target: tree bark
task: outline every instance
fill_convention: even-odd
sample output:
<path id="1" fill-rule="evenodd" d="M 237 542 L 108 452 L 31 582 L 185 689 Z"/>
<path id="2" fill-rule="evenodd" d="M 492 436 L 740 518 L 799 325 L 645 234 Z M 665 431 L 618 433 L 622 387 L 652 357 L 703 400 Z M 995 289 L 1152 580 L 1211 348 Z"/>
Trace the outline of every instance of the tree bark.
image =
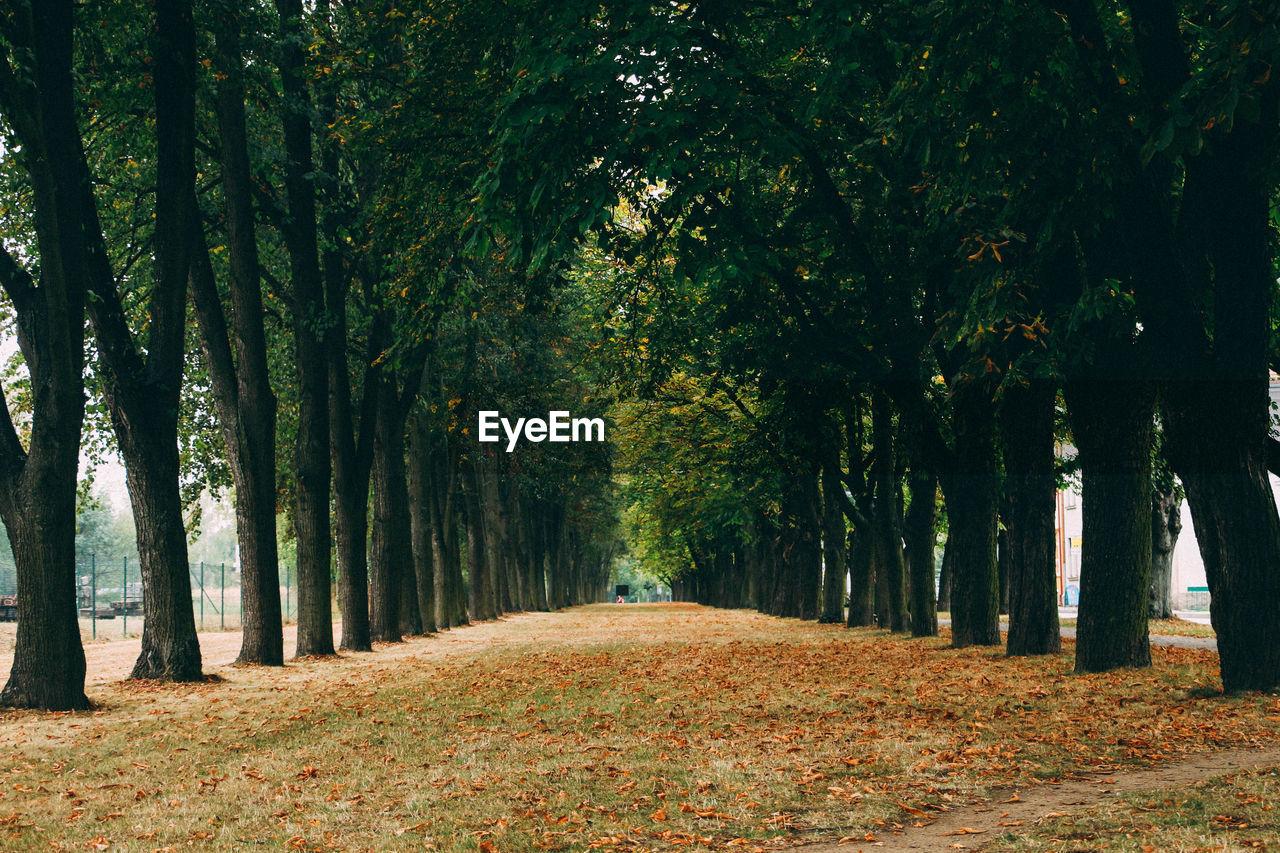
<path id="1" fill-rule="evenodd" d="M 957 649 L 972 645 L 998 645 L 1002 642 L 999 627 L 999 589 L 997 569 L 996 538 L 999 485 L 996 470 L 994 428 L 991 396 L 976 388 L 961 388 L 955 391 L 953 422 L 955 433 L 953 466 L 942 475 L 950 528 L 948 550 L 954 549 L 951 580 L 952 645 Z"/>
<path id="2" fill-rule="evenodd" d="M 821 583 L 821 553 L 820 548 L 822 528 L 819 495 L 818 471 L 807 466 L 800 473 L 789 476 L 784 486 L 781 548 L 779 563 L 781 574 L 776 594 L 775 615 L 805 619 L 816 619 Z"/>
<path id="3" fill-rule="evenodd" d="M 104 394 L 125 467 L 135 526 L 146 616 L 140 652 L 130 677 L 199 682 L 203 677 L 194 617 L 186 538 L 179 483 L 178 415 L 185 351 L 187 283 L 191 260 L 191 218 L 195 216 L 194 156 L 195 38 L 191 4 L 182 0 L 157 1 L 153 46 L 153 86 L 156 108 L 156 172 L 154 283 L 149 301 L 145 356 L 131 329 L 115 282 L 84 161 L 78 165 L 84 180 L 84 238 L 91 243 L 89 312 L 95 334 Z"/>
<path id="4" fill-rule="evenodd" d="M 1083 542 L 1080 601 L 1076 648 L 1076 672 L 1097 672 L 1151 664 L 1147 622 L 1151 552 L 1150 520 L 1152 427 L 1154 414 L 1154 389 L 1151 383 L 1138 380 L 1083 379 L 1066 382 L 1067 405 L 1082 466 Z"/>
<path id="5" fill-rule="evenodd" d="M 900 499 L 900 483 L 895 471 L 895 444 L 893 440 L 892 410 L 888 396 L 883 389 L 877 388 L 873 390 L 872 432 L 873 431 L 875 494 L 873 522 L 876 542 L 875 563 L 878 596 L 883 594 L 884 602 L 878 602 L 877 609 L 887 616 L 887 622 L 881 617 L 881 626 L 895 632 L 909 631 L 909 617 L 907 609 L 906 580 L 903 558 L 901 519 L 899 511 Z"/>
<path id="6" fill-rule="evenodd" d="M 873 570 L 870 538 L 865 530 L 854 529 L 851 539 L 851 545 L 848 557 L 850 580 L 850 604 L 846 623 L 847 627 L 869 627 L 875 625 L 875 618 L 873 594 Z"/>
<path id="7" fill-rule="evenodd" d="M 428 471 L 431 464 L 428 432 L 430 427 L 419 408 L 411 417 L 409 431 L 408 479 L 412 550 L 417 598 L 423 633 L 437 632 L 436 594 L 438 570 L 434 560 L 432 541 L 433 534 L 430 507 L 430 477 Z"/>
<path id="8" fill-rule="evenodd" d="M 427 500 L 431 529 L 432 562 L 436 569 L 435 581 L 436 621 L 439 630 L 467 624 L 465 585 L 462 577 L 457 516 L 457 485 L 458 455 L 449 448 L 446 435 L 434 435 L 430 447 L 430 464 L 427 470 L 430 485 Z"/>
<path id="9" fill-rule="evenodd" d="M 1152 556 L 1150 583 L 1149 619 L 1171 619 L 1174 615 L 1172 595 L 1172 574 L 1174 549 L 1182 528 L 1181 517 L 1182 498 L 1174 491 L 1165 492 L 1156 487 L 1152 492 L 1151 505 Z"/>
<path id="10" fill-rule="evenodd" d="M 89 270 L 88 250 L 81 238 L 86 175 L 76 164 L 85 162 L 75 115 L 72 63 L 74 11 L 69 0 L 54 0 L 9 9 L 5 35 L 32 65 L 20 83 L 10 69 L 7 44 L 3 58 L 6 73 L 0 93 L 6 122 L 22 140 L 21 158 L 31 178 L 40 273 L 39 285 L 0 245 L 0 281 L 16 310 L 20 348 L 31 374 L 33 412 L 29 445 L 25 450 L 9 415 L 7 401 L 0 394 L 0 513 L 9 534 L 16 565 L 19 613 L 13 663 L 0 703 L 14 707 L 75 710 L 89 707 L 84 691 L 85 660 L 77 622 L 74 561 L 75 499 L 83 411 L 83 331 L 85 286 Z"/>
<path id="11" fill-rule="evenodd" d="M 925 469 L 917 468 L 912 470 L 910 480 L 912 499 L 905 521 L 904 529 L 907 570 L 910 586 L 910 612 L 912 633 L 914 637 L 937 636 L 938 632 L 935 579 L 936 515 L 937 478 Z"/>
<path id="12" fill-rule="evenodd" d="M 1203 382 L 1182 390 L 1182 399 L 1165 403 L 1166 436 L 1178 432 L 1177 449 L 1170 454 L 1184 486 L 1209 587 L 1211 618 L 1217 637 L 1222 678 L 1225 691 L 1270 690 L 1280 685 L 1280 620 L 1274 618 L 1280 606 L 1280 526 L 1265 464 L 1265 444 L 1255 423 L 1266 415 L 1265 382 Z M 1175 404 L 1181 411 L 1175 416 L 1169 413 Z"/>
<path id="13" fill-rule="evenodd" d="M 494 619 L 497 614 L 493 606 L 493 589 L 489 566 L 487 532 L 484 527 L 483 498 L 481 492 L 481 475 L 477 461 L 472 457 L 461 462 L 461 479 L 466 511 L 466 526 L 469 611 L 472 619 L 482 621 Z"/>
<path id="14" fill-rule="evenodd" d="M 276 530 L 275 429 L 277 403 L 269 378 L 252 196 L 252 182 L 248 155 L 239 13 L 235 0 L 226 0 L 213 9 L 217 106 L 233 318 L 230 334 L 204 236 L 196 217 L 191 220 L 193 251 L 189 285 L 234 484 L 241 577 L 242 643 L 237 663 L 283 665 L 283 637 Z"/>
<path id="15" fill-rule="evenodd" d="M 1052 382 L 1032 379 L 1027 385 L 1007 389 L 1000 414 L 1002 430 L 1009 512 L 1006 521 L 1006 541 L 1009 554 L 1009 626 L 1007 652 L 1010 656 L 1058 653 L 1061 649 L 1057 603 L 1055 539 L 1054 409 L 1057 391 Z"/>
<path id="16" fill-rule="evenodd" d="M 275 5 L 280 21 L 278 64 L 283 95 L 281 120 L 284 138 L 284 177 L 288 212 L 282 230 L 289 257 L 292 297 L 292 315 L 298 395 L 298 424 L 294 450 L 295 488 L 294 525 L 297 539 L 298 587 L 297 657 L 333 655 L 329 492 L 330 488 L 329 367 L 323 337 L 328 324 L 325 309 L 325 291 L 319 260 L 311 119 L 312 96 L 304 77 L 306 61 L 302 0 L 276 0 Z"/>
<path id="17" fill-rule="evenodd" d="M 370 576 L 371 638 L 378 642 L 400 642 L 402 638 L 401 613 L 404 584 L 403 574 L 410 571 L 408 497 L 404 466 L 403 419 L 399 416 L 397 394 L 393 378 L 385 375 L 378 385 L 379 411 L 375 427 L 372 471 L 374 503 Z"/>
<path id="18" fill-rule="evenodd" d="M 949 532 L 944 547 L 943 557 L 938 580 L 938 595 L 937 610 L 942 611 L 951 611 L 951 599 L 952 573 L 955 553 L 951 543 L 951 537 Z"/>
<path id="19" fill-rule="evenodd" d="M 845 516 L 841 504 L 841 495 L 835 492 L 844 490 L 839 469 L 839 449 L 828 458 L 822 473 L 823 509 L 823 560 L 824 568 L 823 591 L 823 607 L 819 622 L 838 624 L 845 621 L 844 605 L 848 572 L 846 561 L 847 533 Z"/>

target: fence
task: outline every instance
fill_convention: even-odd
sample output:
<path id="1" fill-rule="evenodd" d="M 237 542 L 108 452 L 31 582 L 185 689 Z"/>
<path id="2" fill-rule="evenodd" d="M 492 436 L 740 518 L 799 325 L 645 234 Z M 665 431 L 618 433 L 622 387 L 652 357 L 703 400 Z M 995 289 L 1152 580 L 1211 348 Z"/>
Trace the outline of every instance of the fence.
<path id="1" fill-rule="evenodd" d="M 77 560 L 77 603 L 83 635 L 90 639 L 141 633 L 145 616 L 140 571 L 136 555 L 101 559 L 94 553 Z M 193 615 L 198 629 L 207 630 L 238 629 L 241 625 L 240 569 L 231 563 L 191 560 L 190 565 Z M 280 596 L 283 617 L 287 623 L 297 614 L 296 568 L 284 564 L 279 571 L 281 581 Z M 16 573 L 11 560 L 0 559 L 0 595 L 16 595 Z"/>

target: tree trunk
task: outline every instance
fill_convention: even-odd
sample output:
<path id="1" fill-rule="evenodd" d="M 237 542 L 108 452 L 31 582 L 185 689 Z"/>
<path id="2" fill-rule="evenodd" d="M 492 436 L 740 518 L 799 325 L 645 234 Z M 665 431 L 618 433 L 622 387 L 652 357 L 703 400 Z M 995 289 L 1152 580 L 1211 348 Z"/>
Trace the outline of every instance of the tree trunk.
<path id="1" fill-rule="evenodd" d="M 400 571 L 401 584 L 400 599 L 400 631 L 403 636 L 419 636 L 423 634 L 423 622 L 419 607 L 416 562 L 411 552 L 411 517 L 408 511 L 408 498 L 406 492 L 404 521 L 409 524 L 409 529 L 405 531 L 410 536 L 410 544 L 400 551 L 404 562 Z"/>
<path id="2" fill-rule="evenodd" d="M 1184 486 L 1209 587 L 1212 624 L 1217 635 L 1222 680 L 1225 691 L 1270 690 L 1280 686 L 1280 572 L 1280 526 L 1264 460 L 1263 445 L 1256 422 L 1266 415 L 1265 381 L 1235 382 L 1189 383 L 1172 401 L 1165 395 L 1166 435 L 1179 434 L 1171 458 Z"/>
<path id="3" fill-rule="evenodd" d="M 841 504 L 841 493 L 844 489 L 839 470 L 839 453 L 838 448 L 828 459 L 822 473 L 823 507 L 823 561 L 824 565 L 823 606 L 819 622 L 838 624 L 845 621 L 844 605 L 848 573 L 846 561 L 847 536 L 846 521 Z"/>
<path id="4" fill-rule="evenodd" d="M 1185 489 L 1209 588 L 1224 690 L 1275 690 L 1280 683 L 1280 519 L 1265 467 L 1269 435 L 1268 366 L 1274 355 L 1275 233 L 1271 215 L 1275 186 L 1277 100 L 1269 90 L 1253 111 L 1238 110 L 1228 132 L 1217 134 L 1195 157 L 1187 159 L 1182 183 L 1144 174 L 1115 186 L 1115 200 L 1135 257 L 1135 293 L 1145 328 L 1155 340 L 1165 378 L 1160 389 L 1166 452 Z M 1153 6 L 1144 15 L 1165 13 Z M 1162 92 L 1152 102 L 1166 101 Z"/>
<path id="5" fill-rule="evenodd" d="M 334 473 L 334 513 L 338 563 L 338 591 L 342 622 L 340 648 L 346 651 L 371 651 L 368 558 L 368 510 L 375 412 L 374 407 L 365 407 L 366 415 L 361 418 L 361 440 L 358 445 L 353 432 L 345 357 L 339 348 L 337 355 L 331 354 L 330 397 L 333 415 L 331 422 L 331 449 Z M 366 395 L 376 397 L 377 378 L 365 382 Z M 335 361 L 341 361 L 341 373 Z M 340 398 L 346 396 L 345 408 Z"/>
<path id="6" fill-rule="evenodd" d="M 284 138 L 284 173 L 288 215 L 282 230 L 289 256 L 299 415 L 294 449 L 295 487 L 294 526 L 296 531 L 298 588 L 297 657 L 334 654 L 332 627 L 332 595 L 330 579 L 330 545 L 329 364 L 324 342 L 325 294 L 319 261 L 311 119 L 311 93 L 305 79 L 306 61 L 302 0 L 275 0 L 280 25 L 278 64 L 283 95 L 281 120 Z"/>
<path id="7" fill-rule="evenodd" d="M 951 611 L 951 591 L 955 552 L 953 548 L 950 532 L 947 539 L 944 545 L 944 552 L 938 580 L 938 598 L 937 607 L 938 611 Z"/>
<path id="8" fill-rule="evenodd" d="M 496 467 L 497 460 L 492 454 L 485 454 L 479 485 L 481 489 L 487 552 L 489 560 L 489 575 L 494 585 L 493 605 L 496 615 L 514 610 L 514 599 L 512 594 L 505 514 L 498 484 L 500 473 Z"/>
<path id="9" fill-rule="evenodd" d="M 870 538 L 865 530 L 854 529 L 851 539 L 851 545 L 848 556 L 850 580 L 850 604 L 846 625 L 850 627 L 869 627 L 875 625 L 875 617 L 873 595 L 873 570 Z"/>
<path id="10" fill-rule="evenodd" d="M 436 582 L 438 573 L 434 559 L 432 540 L 433 535 L 430 508 L 430 478 L 428 470 L 431 463 L 428 432 L 429 427 L 420 408 L 411 419 L 409 432 L 410 440 L 408 475 L 412 552 L 417 589 L 418 604 L 423 633 L 434 633 L 438 630 L 436 610 Z"/>
<path id="11" fill-rule="evenodd" d="M 191 260 L 194 211 L 194 150 L 195 36 L 190 2 L 167 0 L 157 3 L 153 48 L 156 115 L 156 175 L 154 282 L 147 308 L 149 317 L 145 356 L 131 330 L 109 261 L 89 181 L 84 182 L 85 239 L 92 241 L 90 316 L 96 337 L 104 394 L 125 467 L 136 532 L 146 617 L 139 656 L 130 676 L 178 681 L 199 681 L 203 677 L 193 609 L 186 536 L 179 483 L 178 415 L 185 351 L 187 284 Z M 88 166 L 81 161 L 80 168 L 88 176 Z"/>
<path id="12" fill-rule="evenodd" d="M 497 614 L 493 605 L 494 599 L 492 579 L 490 575 L 487 534 L 484 525 L 483 500 L 481 492 L 481 474 L 478 463 L 474 458 L 468 458 L 461 463 L 461 476 L 466 512 L 466 535 L 467 539 L 469 610 L 473 620 L 485 621 L 496 618 Z"/>
<path id="13" fill-rule="evenodd" d="M 913 469 L 910 477 L 911 503 L 906 516 L 904 529 L 907 569 L 910 586 L 910 612 L 912 633 L 914 637 L 938 636 L 935 577 L 936 513 L 937 478 L 924 469 Z"/>
<path id="14" fill-rule="evenodd" d="M 806 467 L 800 474 L 788 477 L 784 487 L 781 550 L 779 557 L 779 577 L 774 610 L 775 615 L 808 619 L 817 619 L 821 579 L 821 553 L 820 548 L 822 528 L 817 470 Z"/>
<path id="15" fill-rule="evenodd" d="M 179 460 L 176 419 L 158 432 L 168 433 L 153 444 L 140 435 L 122 436 L 119 423 L 116 429 L 121 452 L 126 464 L 126 477 L 137 537 L 137 546 L 142 579 L 145 616 L 140 653 L 130 677 L 188 682 L 202 680 L 201 654 L 194 617 L 186 538 L 179 489 Z"/>
<path id="16" fill-rule="evenodd" d="M 6 102 L 6 129 L 19 134 L 23 164 L 31 177 L 34 220 L 40 264 L 40 286 L 0 244 L 0 282 L 16 310 L 19 344 L 31 375 L 32 415 L 29 445 L 25 450 L 11 419 L 6 399 L 0 394 L 0 513 L 9 534 L 16 565 L 19 614 L 13 663 L 0 703 L 15 707 L 76 710 L 89 707 L 84 691 L 85 661 L 76 614 L 74 531 L 79 446 L 84 409 L 83 362 L 84 287 L 88 276 L 88 248 L 81 238 L 84 218 L 80 200 L 86 197 L 83 153 L 76 118 L 72 65 L 74 12 L 70 0 L 7 7 L 4 38 L 24 53 L 22 75 Z M 19 117 L 7 113 L 19 98 L 24 109 Z"/>
<path id="17" fill-rule="evenodd" d="M 547 591 L 546 564 L 546 529 L 541 513 L 532 504 L 526 512 L 531 542 L 531 568 L 533 573 L 534 607 L 540 611 L 550 610 Z"/>
<path id="18" fill-rule="evenodd" d="M 1151 664 L 1147 622 L 1151 552 L 1150 514 L 1152 429 L 1155 393 L 1150 383 L 1139 381 L 1088 379 L 1069 381 L 1065 387 L 1070 418 L 1082 466 L 1083 542 L 1080 601 L 1076 648 L 1076 672 L 1097 672 Z"/>
<path id="19" fill-rule="evenodd" d="M 1032 379 L 1028 385 L 1006 390 L 1001 416 L 1009 511 L 1006 520 L 1006 538 L 1009 560 L 1009 627 L 1007 651 L 1010 656 L 1058 653 L 1061 649 L 1058 614 L 1055 554 L 1055 526 L 1056 490 L 1054 470 L 1054 409 L 1057 391 L 1052 382 Z"/>
<path id="20" fill-rule="evenodd" d="M 877 597 L 884 596 L 884 601 L 878 601 L 877 610 L 881 615 L 881 627 L 898 633 L 910 630 L 907 606 L 905 569 L 903 561 L 901 520 L 899 512 L 900 498 L 900 482 L 895 473 L 895 444 L 893 440 L 892 410 L 887 394 L 879 387 L 873 391 L 873 412 L 872 419 L 874 458 L 875 498 L 873 508 L 873 522 L 876 544 L 874 553 L 877 582 Z"/>
<path id="21" fill-rule="evenodd" d="M 75 465 L 68 470 L 34 471 L 17 495 L 6 495 L 4 518 L 16 564 L 19 610 L 14 656 L 9 679 L 0 695 L 0 703 L 11 707 L 56 710 L 83 710 L 90 706 L 84 691 L 86 664 L 77 621 L 74 560 L 75 486 Z M 67 536 L 48 536 L 48 530 L 66 530 Z"/>
<path id="22" fill-rule="evenodd" d="M 401 616 L 401 599 L 404 581 L 402 577 L 410 568 L 407 491 L 404 467 L 403 424 L 396 411 L 394 385 L 390 377 L 384 377 L 378 388 L 380 403 L 375 429 L 372 472 L 374 496 L 374 506 L 370 576 L 371 634 L 375 642 L 398 642 L 402 641 Z"/>
<path id="23" fill-rule="evenodd" d="M 434 579 L 437 629 L 443 630 L 467 623 L 465 584 L 462 580 L 457 519 L 457 484 L 458 456 L 448 446 L 447 435 L 441 430 L 434 433 L 423 433 L 429 453 L 425 473 L 427 477 L 427 489 L 425 497 L 430 527 L 432 561 L 435 571 Z"/>
<path id="24" fill-rule="evenodd" d="M 1007 525 L 999 524 L 997 534 L 997 571 L 999 590 L 999 615 L 1007 615 L 1009 611 L 1009 591 L 1011 565 Z M 1000 511 L 998 518 L 1003 522 L 1005 513 Z"/>
<path id="25" fill-rule="evenodd" d="M 951 583 L 952 644 L 956 649 L 972 645 L 998 645 L 1002 642 L 999 627 L 999 591 L 996 548 L 997 512 L 999 497 L 991 397 L 978 388 L 961 388 L 955 393 L 953 421 L 955 432 L 954 467 L 942 476 L 950 526 L 949 549 L 954 549 Z"/>
<path id="26" fill-rule="evenodd" d="M 1172 596 L 1172 575 L 1174 550 L 1181 530 L 1181 514 L 1182 498 L 1173 490 L 1165 492 L 1157 488 L 1152 491 L 1151 505 L 1152 561 L 1150 584 L 1149 619 L 1171 619 L 1174 615 Z"/>
<path id="27" fill-rule="evenodd" d="M 269 379 L 252 195 L 253 185 L 249 166 L 239 16 L 233 3 L 214 11 L 217 105 L 233 319 L 229 332 L 199 217 L 191 217 L 193 251 L 190 283 L 192 298 L 234 485 L 241 581 L 242 643 L 237 663 L 283 665 L 283 644 L 276 528 L 275 442 L 276 401 Z"/>

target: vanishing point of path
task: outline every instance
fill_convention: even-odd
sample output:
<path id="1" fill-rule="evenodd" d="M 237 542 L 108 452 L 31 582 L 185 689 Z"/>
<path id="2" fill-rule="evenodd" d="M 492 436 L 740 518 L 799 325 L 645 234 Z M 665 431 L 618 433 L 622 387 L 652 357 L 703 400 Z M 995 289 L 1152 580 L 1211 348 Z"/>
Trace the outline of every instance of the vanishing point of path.
<path id="1" fill-rule="evenodd" d="M 1127 791 L 1175 785 L 1259 763 L 1280 765 L 1280 698 L 1213 696 L 1217 658 L 1206 650 L 1156 647 L 1151 669 L 1077 677 L 1069 654 L 1042 659 L 1009 659 L 996 649 L 952 650 L 942 638 L 919 639 L 681 604 L 589 606 L 555 613 L 523 614 L 331 659 L 294 661 L 281 668 L 235 667 L 238 633 L 201 633 L 209 684 L 167 685 L 122 682 L 139 648 L 135 639 L 88 646 L 90 713 L 68 715 L 0 712 L 0 755 L 6 756 L 6 788 L 0 788 L 0 849 L 135 849 L 268 846 L 328 850 L 456 850 L 765 849 L 794 846 L 845 851 L 974 849 L 994 834 Z"/>

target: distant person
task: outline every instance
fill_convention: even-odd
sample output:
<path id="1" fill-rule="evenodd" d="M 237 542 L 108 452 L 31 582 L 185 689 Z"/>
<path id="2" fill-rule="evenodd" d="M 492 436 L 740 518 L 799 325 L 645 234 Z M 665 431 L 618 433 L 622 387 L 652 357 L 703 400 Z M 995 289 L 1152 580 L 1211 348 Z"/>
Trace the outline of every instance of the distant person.
<path id="1" fill-rule="evenodd" d="M 624 602 L 624 597 L 620 595 L 618 595 L 616 601 L 617 604 L 623 604 Z"/>

